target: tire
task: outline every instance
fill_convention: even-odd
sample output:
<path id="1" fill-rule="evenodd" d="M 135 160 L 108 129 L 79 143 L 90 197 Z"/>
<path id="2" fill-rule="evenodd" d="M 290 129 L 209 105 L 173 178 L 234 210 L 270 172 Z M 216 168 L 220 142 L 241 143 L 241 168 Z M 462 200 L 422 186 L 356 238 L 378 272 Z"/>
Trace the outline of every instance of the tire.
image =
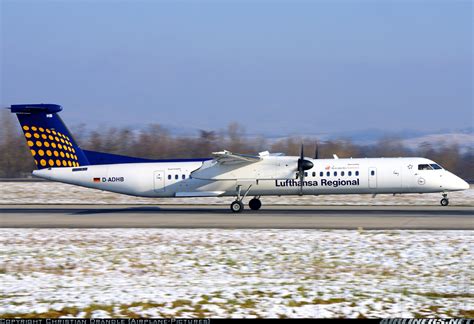
<path id="1" fill-rule="evenodd" d="M 446 198 L 442 198 L 444 199 L 441 199 L 440 204 L 443 206 L 448 206 L 449 202 L 450 201 Z"/>
<path id="2" fill-rule="evenodd" d="M 249 205 L 250 209 L 255 210 L 259 210 L 261 208 L 262 204 L 260 200 L 255 198 L 254 198 L 249 201 Z"/>
<path id="3" fill-rule="evenodd" d="M 239 213 L 243 211 L 244 207 L 243 203 L 239 201 L 235 201 L 231 203 L 230 207 L 231 211 L 235 213 Z"/>

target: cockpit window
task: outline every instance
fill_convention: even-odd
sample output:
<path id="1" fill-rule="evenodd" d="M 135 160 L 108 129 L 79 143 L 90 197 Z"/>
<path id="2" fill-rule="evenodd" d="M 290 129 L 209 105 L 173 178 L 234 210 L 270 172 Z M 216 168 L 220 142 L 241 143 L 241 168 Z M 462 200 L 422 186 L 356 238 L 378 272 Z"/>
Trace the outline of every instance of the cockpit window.
<path id="1" fill-rule="evenodd" d="M 418 170 L 432 170 L 432 167 L 428 164 L 422 164 L 418 165 Z"/>
<path id="2" fill-rule="evenodd" d="M 437 164 L 430 164 L 433 169 L 438 170 L 443 168 Z"/>

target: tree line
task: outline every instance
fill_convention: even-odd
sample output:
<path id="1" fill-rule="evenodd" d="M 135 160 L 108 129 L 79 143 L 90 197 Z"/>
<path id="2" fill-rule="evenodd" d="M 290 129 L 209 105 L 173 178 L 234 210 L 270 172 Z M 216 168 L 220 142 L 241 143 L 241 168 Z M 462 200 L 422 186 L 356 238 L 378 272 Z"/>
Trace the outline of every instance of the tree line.
<path id="1" fill-rule="evenodd" d="M 250 154 L 268 150 L 273 153 L 283 153 L 289 155 L 299 155 L 301 143 L 305 144 L 305 156 L 313 157 L 318 138 L 305 138 L 291 137 L 275 140 L 262 137 L 252 137 L 246 136 L 244 127 L 237 123 L 230 123 L 225 130 L 216 131 L 210 130 L 200 130 L 198 135 L 194 137 L 173 135 L 165 128 L 158 124 L 150 124 L 142 130 L 136 131 L 126 127 L 111 127 L 91 130 L 82 125 L 72 128 L 71 131 L 79 145 L 85 149 L 102 152 L 154 159 L 211 157 L 211 152 L 225 149 L 234 152 Z M 458 146 L 439 143 L 422 143 L 415 149 L 411 149 L 403 145 L 400 139 L 386 137 L 371 145 L 359 145 L 354 143 L 349 139 L 341 139 L 318 142 L 319 158 L 332 158 L 335 153 L 341 158 L 348 157 L 394 157 L 417 156 L 429 158 L 437 162 L 447 169 L 467 180 L 474 180 L 474 149 L 461 151 Z M 0 113 L 0 149 L 2 153 L 0 157 L 0 178 L 8 178 L 27 177 L 31 175 L 31 171 L 36 168 L 16 118 L 6 110 Z"/>

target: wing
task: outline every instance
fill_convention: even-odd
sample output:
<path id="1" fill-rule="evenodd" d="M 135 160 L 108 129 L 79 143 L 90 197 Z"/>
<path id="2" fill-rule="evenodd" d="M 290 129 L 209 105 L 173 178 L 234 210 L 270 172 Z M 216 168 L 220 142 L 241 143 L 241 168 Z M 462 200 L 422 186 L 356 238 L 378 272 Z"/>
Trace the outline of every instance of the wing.
<path id="1" fill-rule="evenodd" d="M 223 165 L 228 165 L 245 163 L 249 164 L 250 163 L 254 163 L 259 161 L 263 158 L 261 156 L 257 156 L 241 154 L 235 154 L 225 150 L 223 151 L 217 152 L 213 152 L 214 160 L 216 162 Z"/>

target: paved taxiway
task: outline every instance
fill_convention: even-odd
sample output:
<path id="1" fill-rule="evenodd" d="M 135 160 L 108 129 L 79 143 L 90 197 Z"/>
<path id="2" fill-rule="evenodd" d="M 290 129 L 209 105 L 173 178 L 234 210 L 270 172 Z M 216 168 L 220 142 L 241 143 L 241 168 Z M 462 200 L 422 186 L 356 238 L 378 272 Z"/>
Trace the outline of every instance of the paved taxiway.
<path id="1" fill-rule="evenodd" d="M 239 214 L 232 213 L 227 206 L 179 205 L 145 206 L 119 205 L 1 205 L 0 209 L 0 227 L 19 228 L 128 228 L 132 227 L 143 228 L 280 228 L 294 229 L 299 228 L 324 229 L 355 229 L 359 228 L 370 229 L 474 229 L 474 207 L 438 207 L 386 206 L 382 207 L 356 206 L 266 206 L 259 211 L 246 210 Z"/>

